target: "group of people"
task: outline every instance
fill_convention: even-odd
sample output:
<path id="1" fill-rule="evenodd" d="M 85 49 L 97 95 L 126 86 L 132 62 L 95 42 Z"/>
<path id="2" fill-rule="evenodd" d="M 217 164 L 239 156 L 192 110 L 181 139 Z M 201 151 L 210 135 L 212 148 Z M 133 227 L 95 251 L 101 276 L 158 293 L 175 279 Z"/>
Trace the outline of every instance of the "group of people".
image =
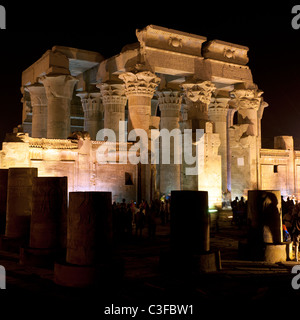
<path id="1" fill-rule="evenodd" d="M 148 237 L 154 239 L 156 232 L 156 227 L 159 222 L 164 225 L 170 221 L 170 200 L 165 198 L 158 200 L 154 200 L 149 203 L 147 201 L 143 200 L 139 203 L 134 202 L 133 200 L 126 204 L 126 199 L 123 199 L 121 203 L 114 202 L 112 206 L 112 220 L 113 234 L 114 238 L 119 239 L 129 238 L 133 235 L 138 237 L 142 237 L 143 231 L 146 227 L 148 230 Z"/>
<path id="2" fill-rule="evenodd" d="M 240 227 L 241 229 L 241 226 L 246 224 L 247 222 L 247 201 L 245 201 L 244 197 L 241 197 L 240 201 L 238 197 L 237 197 L 231 202 L 232 214 L 233 212 L 233 217 L 231 221 L 231 224 L 234 224 Z"/>
<path id="3" fill-rule="evenodd" d="M 157 224 L 166 225 L 170 220 L 170 198 L 163 197 L 160 199 L 154 200 L 149 203 L 147 201 L 143 200 L 139 203 L 134 202 L 133 200 L 127 203 L 124 198 L 121 203 L 114 202 L 112 206 L 112 216 L 113 236 L 117 239 L 124 239 L 124 237 L 131 237 L 134 235 L 137 237 L 142 237 L 144 228 L 147 228 L 149 238 L 155 238 Z M 300 203 L 299 203 L 293 199 L 287 198 L 286 202 L 282 197 L 282 215 L 283 237 L 283 241 L 293 241 L 295 248 L 295 257 L 298 262 L 298 254 L 300 238 Z M 235 224 L 240 228 L 247 223 L 247 202 L 242 196 L 240 200 L 237 196 L 231 203 L 231 205 L 233 216 L 231 224 Z"/>
<path id="4" fill-rule="evenodd" d="M 295 260 L 298 261 L 299 244 L 300 238 L 300 203 L 292 199 L 288 198 L 287 199 L 286 201 L 282 199 L 282 215 L 283 233 L 284 241 L 293 241 L 293 243 L 295 247 Z"/>

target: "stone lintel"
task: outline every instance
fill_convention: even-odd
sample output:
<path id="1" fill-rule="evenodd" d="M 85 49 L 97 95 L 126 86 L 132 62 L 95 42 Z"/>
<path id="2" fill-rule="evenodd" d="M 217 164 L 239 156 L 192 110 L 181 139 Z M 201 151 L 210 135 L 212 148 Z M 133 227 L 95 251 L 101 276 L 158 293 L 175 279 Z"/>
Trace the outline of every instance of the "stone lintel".
<path id="1" fill-rule="evenodd" d="M 217 82 L 221 85 L 234 85 L 240 83 L 246 83 L 249 85 L 253 84 L 252 72 L 248 66 L 210 59 L 204 59 L 200 57 L 191 56 L 169 51 L 164 51 L 147 47 L 146 52 L 146 63 L 153 72 L 173 76 L 175 80 L 179 83 L 184 81 L 184 77 L 194 75 L 198 78 L 215 82 Z M 140 50 L 132 50 L 120 54 L 104 61 L 100 64 L 97 75 L 97 81 L 103 81 L 104 82 L 113 77 L 118 75 L 123 72 L 129 71 L 137 63 Z"/>
<path id="2" fill-rule="evenodd" d="M 69 67 L 69 61 L 67 57 L 63 54 L 59 52 L 55 52 L 48 50 L 45 54 L 28 68 L 22 72 L 22 86 L 33 84 L 39 82 L 39 78 L 45 75 L 52 74 L 63 74 L 67 75 L 70 74 Z"/>
<path id="3" fill-rule="evenodd" d="M 96 63 L 100 63 L 105 58 L 99 53 L 94 51 L 90 51 L 76 48 L 60 46 L 53 46 L 52 48 L 52 52 L 59 52 L 65 55 L 67 58 L 75 60 L 92 62 Z"/>
<path id="4" fill-rule="evenodd" d="M 222 41 L 218 40 L 212 40 L 204 43 L 202 51 L 204 58 L 208 58 L 232 63 L 241 65 L 245 65 L 248 63 L 249 59 L 247 55 L 249 48 L 247 47 Z"/>
<path id="5" fill-rule="evenodd" d="M 135 49 L 133 50 L 126 51 L 111 57 L 101 62 L 99 66 L 96 78 L 98 82 L 106 82 L 115 79 L 119 80 L 118 75 L 130 69 L 135 66 L 138 62 L 138 58 L 140 54 L 140 49 Z"/>
<path id="6" fill-rule="evenodd" d="M 97 52 L 80 49 L 69 47 L 59 46 L 55 46 L 51 48 L 54 53 L 60 53 L 66 56 L 69 60 L 69 66 L 70 74 L 73 76 L 77 76 L 99 65 L 100 62 L 104 60 L 104 58 L 101 54 Z"/>
<path id="7" fill-rule="evenodd" d="M 45 75 L 56 74 L 70 74 L 76 76 L 98 65 L 102 61 L 104 60 L 103 56 L 97 52 L 68 47 L 58 46 L 54 46 L 52 50 L 48 50 L 42 55 L 43 56 L 25 70 L 23 71 L 22 76 L 22 86 L 28 85 L 39 81 L 39 78 Z"/>
<path id="8" fill-rule="evenodd" d="M 137 30 L 136 33 L 138 39 L 140 43 L 141 48 L 145 48 L 147 47 L 160 49 L 173 52 L 177 52 L 190 55 L 202 57 L 201 53 L 202 43 L 206 41 L 206 37 L 201 36 L 178 31 L 176 30 L 166 28 L 153 25 L 148 25 L 147 27 L 141 30 Z"/>
<path id="9" fill-rule="evenodd" d="M 221 84 L 232 85 L 240 83 L 246 83 L 249 85 L 253 84 L 253 80 L 251 71 L 249 67 L 245 65 L 240 65 L 233 62 L 234 61 L 229 62 L 211 59 L 204 59 L 203 57 L 184 54 L 180 52 L 170 51 L 150 47 L 146 47 L 144 50 L 145 56 L 145 62 L 153 72 L 162 74 L 171 75 L 179 79 L 176 81 L 182 82 L 185 76 L 190 76 L 194 75 L 198 78 L 220 83 Z M 135 49 L 123 52 L 100 63 L 97 74 L 97 81 L 100 82 L 100 81 L 104 82 L 121 73 L 128 71 L 138 63 L 142 48 Z"/>
<path id="10" fill-rule="evenodd" d="M 248 87 L 253 86 L 253 80 L 252 73 L 249 67 L 245 65 L 240 65 L 228 62 L 218 60 L 208 59 L 202 59 L 202 65 L 200 64 L 195 65 L 195 74 L 200 78 L 205 78 L 199 75 L 203 74 L 206 75 L 206 78 L 212 81 L 222 83 L 227 85 L 232 84 L 236 85 L 241 83 Z"/>

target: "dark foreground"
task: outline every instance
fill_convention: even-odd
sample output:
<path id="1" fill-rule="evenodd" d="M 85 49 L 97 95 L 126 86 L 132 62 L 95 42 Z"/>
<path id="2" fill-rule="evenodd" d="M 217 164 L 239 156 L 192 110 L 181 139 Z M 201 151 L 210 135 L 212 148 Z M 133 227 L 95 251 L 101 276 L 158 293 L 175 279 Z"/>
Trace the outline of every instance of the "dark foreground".
<path id="1" fill-rule="evenodd" d="M 69 288 L 56 285 L 53 281 L 53 269 L 39 268 L 19 265 L 19 254 L 0 251 L 0 264 L 6 268 L 6 290 L 0 290 L 0 312 L 8 311 L 11 316 L 18 313 L 29 318 L 41 318 L 52 315 L 60 319 L 64 316 L 91 319 L 123 319 L 127 318 L 150 319 L 180 319 L 203 318 L 229 315 L 235 318 L 248 315 L 259 316 L 263 315 L 274 316 L 290 316 L 297 312 L 300 305 L 300 290 L 293 289 L 291 283 L 296 274 L 291 274 L 291 268 L 298 263 L 290 261 L 284 263 L 270 264 L 260 261 L 247 261 L 238 259 L 238 240 L 243 238 L 245 234 L 245 227 L 240 228 L 231 224 L 230 211 L 223 211 L 219 218 L 219 229 L 215 228 L 215 222 L 213 218 L 211 233 L 211 250 L 220 250 L 222 269 L 216 272 L 203 274 L 181 269 L 174 272 L 167 270 L 162 271 L 159 267 L 159 258 L 161 253 L 169 247 L 169 225 L 158 226 L 155 239 L 148 239 L 146 228 L 142 238 L 135 238 L 122 241 L 118 246 L 119 259 L 125 271 L 121 276 L 119 270 L 109 269 L 96 287 L 87 289 Z M 182 310 L 179 316 L 179 306 L 186 306 L 186 313 Z M 131 313 L 130 307 L 136 308 L 136 314 Z"/>

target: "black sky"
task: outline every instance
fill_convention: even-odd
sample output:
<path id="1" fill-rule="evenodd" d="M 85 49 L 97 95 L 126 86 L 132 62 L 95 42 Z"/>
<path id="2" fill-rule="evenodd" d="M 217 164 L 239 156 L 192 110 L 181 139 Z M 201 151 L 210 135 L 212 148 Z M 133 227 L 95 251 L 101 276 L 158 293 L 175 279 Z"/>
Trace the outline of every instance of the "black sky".
<path id="1" fill-rule="evenodd" d="M 249 46 L 249 65 L 252 71 L 254 81 L 264 93 L 264 100 L 270 104 L 265 111 L 262 123 L 262 132 L 264 139 L 271 138 L 276 135 L 291 135 L 300 139 L 300 30 L 294 30 L 291 25 L 292 16 L 291 9 L 298 2 L 264 2 L 228 1 L 224 2 L 192 1 L 161 2 L 157 1 L 98 2 L 90 1 L 48 1 L 33 2 L 5 1 L 0 2 L 6 8 L 7 30 L 0 30 L 0 105 L 1 109 L 0 126 L 0 143 L 6 132 L 11 132 L 14 127 L 21 123 L 22 106 L 20 88 L 22 71 L 38 59 L 47 50 L 56 45 L 70 46 L 99 52 L 106 58 L 119 53 L 125 44 L 136 42 L 135 30 L 152 24 L 205 36 L 210 40 L 216 39 Z"/>

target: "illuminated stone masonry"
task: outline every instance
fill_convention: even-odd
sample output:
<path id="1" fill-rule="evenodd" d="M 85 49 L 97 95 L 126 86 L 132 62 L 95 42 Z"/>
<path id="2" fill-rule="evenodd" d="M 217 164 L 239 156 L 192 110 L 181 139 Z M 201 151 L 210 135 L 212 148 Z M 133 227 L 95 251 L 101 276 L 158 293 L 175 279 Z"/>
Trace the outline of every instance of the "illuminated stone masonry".
<path id="1" fill-rule="evenodd" d="M 0 152 L 0 168 L 21 167 L 36 167 L 40 176 L 68 176 L 68 191 L 112 191 L 112 201 L 145 199 L 149 201 L 171 193 L 172 189 L 208 191 L 209 206 L 221 206 L 223 195 L 230 192 L 231 198 L 247 196 L 248 190 L 257 189 L 280 190 L 283 196 L 300 196 L 300 186 L 296 182 L 300 173 L 300 153 L 294 150 L 292 137 L 275 137 L 275 149 L 261 149 L 261 121 L 264 109 L 268 105 L 262 98 L 263 93 L 253 81 L 248 62 L 248 47 L 216 40 L 207 41 L 206 37 L 151 25 L 136 31 L 137 43 L 127 45 L 115 56 L 105 59 L 100 53 L 67 47 L 55 46 L 22 73 L 21 91 L 23 95 L 22 125 L 7 135 Z M 191 152 L 195 161 L 191 164 L 183 155 L 180 164 L 175 163 L 174 151 L 170 151 L 170 165 L 150 161 L 163 149 L 162 142 L 157 151 L 147 150 L 148 163 L 136 164 L 124 160 L 135 154 L 139 142 L 129 133 L 133 129 L 143 129 L 148 135 L 148 143 L 153 129 L 179 130 L 182 134 L 188 128 L 192 134 Z M 109 144 L 98 132 L 102 129 L 112 129 L 116 134 L 116 143 Z M 107 163 L 99 163 L 99 148 L 105 145 L 107 149 L 100 154 L 107 157 Z M 125 133 L 120 130 L 119 121 L 129 121 Z M 198 130 L 202 132 L 201 141 L 196 139 Z M 187 169 L 193 169 L 196 174 L 187 174 Z"/>

